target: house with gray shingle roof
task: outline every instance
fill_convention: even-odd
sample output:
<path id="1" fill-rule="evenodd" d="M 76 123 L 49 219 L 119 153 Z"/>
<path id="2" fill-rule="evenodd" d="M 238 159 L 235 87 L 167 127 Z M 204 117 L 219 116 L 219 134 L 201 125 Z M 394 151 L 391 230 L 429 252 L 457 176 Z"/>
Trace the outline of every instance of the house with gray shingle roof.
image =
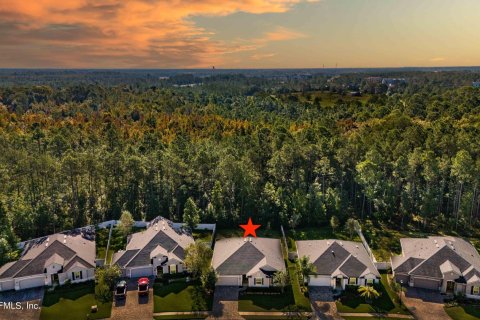
<path id="1" fill-rule="evenodd" d="M 367 285 L 379 282 L 380 276 L 378 271 L 362 243 L 358 242 L 334 240 L 316 240 L 296 241 L 297 252 L 298 258 L 306 256 L 315 267 L 316 271 L 310 275 L 306 282 L 311 286 L 325 286 L 343 290 L 346 285 Z"/>
<path id="2" fill-rule="evenodd" d="M 279 239 L 261 238 L 255 238 L 247 237 L 245 238 L 230 238 L 218 240 L 215 245 L 212 262 L 212 266 L 216 271 L 218 275 L 217 285 L 226 286 L 238 286 L 247 285 L 250 287 L 268 287 L 273 285 L 273 275 L 277 272 L 286 270 Z"/>
<path id="3" fill-rule="evenodd" d="M 126 249 L 115 253 L 112 258 L 112 264 L 118 264 L 123 271 L 124 276 L 131 277 L 140 277 L 171 273 L 179 273 L 185 271 L 184 264 L 185 250 L 187 246 L 195 242 L 191 234 L 181 227 L 175 227 L 171 221 L 162 217 L 158 217 L 147 225 L 147 229 L 143 231 L 132 234 L 127 241 Z"/>
<path id="4" fill-rule="evenodd" d="M 95 233 L 93 228 L 84 228 L 55 234 L 26 242 L 23 252 L 19 260 L 8 263 L 0 268 L 0 291 L 15 290 L 19 290 L 37 287 L 50 286 L 56 284 L 62 285 L 69 280 L 73 283 L 81 282 L 94 279 L 96 263 Z"/>
<path id="5" fill-rule="evenodd" d="M 404 238 L 400 239 L 402 250 L 402 254 L 391 258 L 392 269 L 396 281 L 408 286 L 439 291 L 443 293 L 460 293 L 465 294 L 468 298 L 480 299 L 480 256 L 476 249 L 470 243 L 463 239 L 456 237 L 436 237 L 432 236 L 427 238 Z"/>

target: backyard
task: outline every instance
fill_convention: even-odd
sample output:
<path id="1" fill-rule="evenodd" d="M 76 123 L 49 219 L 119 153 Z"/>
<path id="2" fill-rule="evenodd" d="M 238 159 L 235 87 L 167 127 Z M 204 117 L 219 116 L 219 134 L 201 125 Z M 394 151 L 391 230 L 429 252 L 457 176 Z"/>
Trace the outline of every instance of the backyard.
<path id="1" fill-rule="evenodd" d="M 63 286 L 56 289 L 52 292 L 45 291 L 40 318 L 42 320 L 49 320 L 64 319 L 67 312 L 69 320 L 100 319 L 109 318 L 111 313 L 112 304 L 111 302 L 103 304 L 95 299 L 95 286 L 93 282 L 80 284 Z M 91 306 L 97 305 L 99 310 L 95 313 L 91 313 Z"/>
<path id="2" fill-rule="evenodd" d="M 387 275 L 386 273 L 382 273 L 381 277 L 381 281 L 378 286 L 375 287 L 380 294 L 380 297 L 372 300 L 371 304 L 366 303 L 364 298 L 360 296 L 357 291 L 357 287 L 353 287 L 347 288 L 341 297 L 336 301 L 338 312 L 345 313 L 369 313 L 373 312 L 380 313 L 405 314 L 409 314 L 409 312 L 402 306 L 398 303 L 397 294 L 392 290 L 388 282 Z"/>
<path id="3" fill-rule="evenodd" d="M 461 305 L 450 307 L 445 307 L 445 310 L 450 317 L 454 320 L 480 320 L 480 306 L 476 305 L 469 305 L 461 304 Z"/>
<path id="4" fill-rule="evenodd" d="M 293 230 L 285 230 L 286 234 L 288 247 L 289 251 L 296 251 L 295 241 L 302 240 L 313 240 L 334 239 L 356 241 L 361 241 L 356 232 L 351 232 L 344 229 L 346 228 L 339 228 L 334 232 L 330 226 L 323 226 L 321 227 L 300 228 Z"/>
<path id="5" fill-rule="evenodd" d="M 211 310 L 213 301 L 213 295 L 206 295 L 202 288 L 197 284 L 191 283 L 187 283 L 183 277 L 168 284 L 155 283 L 154 288 L 154 312 L 156 313 L 160 312 L 179 311 L 206 311 Z"/>

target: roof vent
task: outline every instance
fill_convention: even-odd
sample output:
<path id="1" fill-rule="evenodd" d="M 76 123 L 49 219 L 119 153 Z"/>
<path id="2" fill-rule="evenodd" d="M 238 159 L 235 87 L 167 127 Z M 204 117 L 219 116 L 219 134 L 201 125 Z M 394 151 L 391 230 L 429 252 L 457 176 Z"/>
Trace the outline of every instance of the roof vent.
<path id="1" fill-rule="evenodd" d="M 356 246 L 357 250 L 359 247 L 357 244 Z"/>
<path id="2" fill-rule="evenodd" d="M 48 244 L 50 243 L 46 242 L 45 245 L 45 247 L 48 247 Z"/>
<path id="3" fill-rule="evenodd" d="M 433 240 L 435 244 L 437 244 L 437 240 L 435 239 Z"/>
<path id="4" fill-rule="evenodd" d="M 436 244 L 436 248 L 439 248 L 439 246 L 440 245 Z"/>
<path id="5" fill-rule="evenodd" d="M 245 242 L 247 242 L 247 238 L 245 236 L 244 241 Z"/>
<path id="6" fill-rule="evenodd" d="M 343 242 L 341 241 L 338 243 L 342 246 L 343 246 Z"/>
<path id="7" fill-rule="evenodd" d="M 327 241 L 327 245 L 330 245 L 330 243 L 331 242 Z"/>
<path id="8" fill-rule="evenodd" d="M 66 244 L 67 242 L 66 238 L 65 240 L 64 238 L 63 243 Z"/>
<path id="9" fill-rule="evenodd" d="M 67 237 L 67 235 L 64 235 L 64 239 L 68 238 Z"/>
<path id="10" fill-rule="evenodd" d="M 252 238 L 250 236 L 249 238 L 249 242 L 252 242 Z"/>
<path id="11" fill-rule="evenodd" d="M 46 241 L 49 242 L 49 238 L 48 236 Z"/>

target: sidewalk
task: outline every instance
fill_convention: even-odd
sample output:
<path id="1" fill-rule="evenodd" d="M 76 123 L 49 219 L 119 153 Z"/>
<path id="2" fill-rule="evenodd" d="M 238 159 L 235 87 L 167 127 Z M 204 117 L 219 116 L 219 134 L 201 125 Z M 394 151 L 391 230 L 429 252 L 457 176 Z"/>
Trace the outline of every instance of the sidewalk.
<path id="1" fill-rule="evenodd" d="M 387 318 L 392 318 L 411 319 L 415 319 L 412 315 L 398 314 L 394 314 L 374 313 L 338 313 L 339 316 L 344 317 L 368 317 Z"/>

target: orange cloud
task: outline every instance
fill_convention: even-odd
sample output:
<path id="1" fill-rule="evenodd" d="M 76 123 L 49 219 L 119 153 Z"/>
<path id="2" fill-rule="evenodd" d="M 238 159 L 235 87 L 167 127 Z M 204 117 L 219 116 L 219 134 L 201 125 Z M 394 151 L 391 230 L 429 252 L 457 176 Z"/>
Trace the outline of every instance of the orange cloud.
<path id="1" fill-rule="evenodd" d="M 131 1 L 121 0 L 23 0 L 2 0 L 0 4 L 0 33 L 4 35 L 0 44 L 0 67 L 33 67 L 37 66 L 58 67 L 199 67 L 215 64 L 221 64 L 226 53 L 253 50 L 267 42 L 288 40 L 305 36 L 299 33 L 280 27 L 268 33 L 261 39 L 238 46 L 233 43 L 227 43 L 212 40 L 212 34 L 194 24 L 189 17 L 201 15 L 211 16 L 228 15 L 240 11 L 254 14 L 287 12 L 292 6 L 304 0 L 135 0 Z"/>
<path id="2" fill-rule="evenodd" d="M 265 34 L 263 38 L 257 40 L 260 42 L 281 41 L 283 41 L 297 39 L 306 37 L 306 35 L 283 27 L 278 27 L 274 30 L 266 33 Z"/>

